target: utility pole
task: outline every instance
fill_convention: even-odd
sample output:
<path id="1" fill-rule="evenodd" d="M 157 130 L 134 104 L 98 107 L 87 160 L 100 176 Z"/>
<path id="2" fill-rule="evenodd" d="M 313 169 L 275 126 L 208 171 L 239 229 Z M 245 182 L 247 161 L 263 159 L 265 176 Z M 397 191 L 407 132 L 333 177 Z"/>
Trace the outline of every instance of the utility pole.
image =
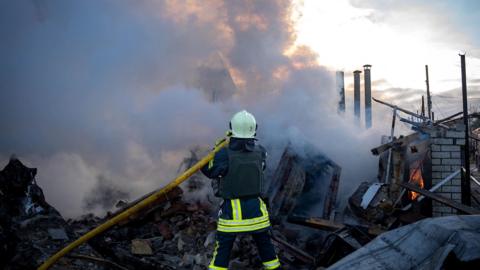
<path id="1" fill-rule="evenodd" d="M 467 92 L 466 73 L 465 54 L 460 54 L 461 62 L 462 89 L 463 107 L 463 117 L 465 129 L 465 140 L 463 164 L 464 170 L 462 174 L 461 185 L 461 203 L 470 206 L 471 204 L 470 176 L 470 166 L 469 131 L 469 122 Z"/>
<path id="2" fill-rule="evenodd" d="M 429 78 L 428 65 L 425 65 L 426 76 L 426 80 L 427 98 L 427 102 L 428 118 L 432 120 L 433 121 L 431 113 L 432 103 L 430 92 L 429 83 Z"/>
<path id="3" fill-rule="evenodd" d="M 422 94 L 421 105 L 421 115 L 424 116 L 425 116 L 425 102 L 424 97 Z M 430 116 L 429 117 L 430 119 Z"/>

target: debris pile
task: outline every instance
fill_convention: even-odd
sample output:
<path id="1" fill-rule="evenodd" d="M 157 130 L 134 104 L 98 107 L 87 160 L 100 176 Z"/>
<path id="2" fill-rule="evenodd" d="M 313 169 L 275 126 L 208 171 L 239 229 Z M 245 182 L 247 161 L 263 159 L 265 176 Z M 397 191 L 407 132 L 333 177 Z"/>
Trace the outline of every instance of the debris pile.
<path id="1" fill-rule="evenodd" d="M 460 172 L 450 175 L 432 188 L 431 177 L 430 138 L 416 133 L 396 139 L 389 139 L 371 152 L 380 156 L 378 181 L 362 183 L 349 198 L 347 209 L 337 209 L 337 197 L 341 168 L 317 149 L 308 144 L 304 149 L 287 146 L 274 173 L 267 192 L 272 224 L 272 238 L 284 269 L 316 269 L 324 267 L 335 269 L 354 269 L 384 268 L 393 269 L 414 268 L 419 265 L 425 268 L 476 267 L 479 262 L 480 241 L 469 241 L 480 237 L 480 210 L 457 203 L 432 193 Z M 198 192 L 207 186 L 206 179 L 197 173 L 184 188 L 176 187 L 139 212 L 92 239 L 58 261 L 51 269 L 185 269 L 207 270 L 215 245 L 216 216 L 220 203 L 207 197 L 202 200 L 187 200 L 187 193 Z M 65 221 L 58 211 L 47 203 L 41 189 L 35 182 L 36 169 L 26 167 L 17 158 L 13 158 L 0 173 L 0 262 L 1 269 L 34 269 L 63 247 L 151 194 L 131 202 L 121 201 L 117 204 L 118 210 L 102 218 L 89 214 L 74 220 Z M 247 235 L 239 235 L 231 254 L 231 269 L 262 269 L 254 241 Z M 431 199 L 472 215 L 425 219 L 431 211 Z M 192 157 L 184 161 L 187 168 L 197 159 L 192 151 Z M 399 257 L 397 253 L 403 256 L 402 263 L 396 263 Z"/>
<path id="2" fill-rule="evenodd" d="M 56 209 L 47 203 L 42 190 L 35 182 L 36 169 L 26 167 L 13 156 L 8 164 L 0 173 L 0 255 L 0 269 L 34 269 L 52 254 L 77 237 Z M 100 269 L 86 262 L 70 262 L 69 269 Z M 87 246 L 82 246 L 79 251 L 90 254 L 92 250 Z"/>
<path id="3" fill-rule="evenodd" d="M 150 207 L 91 240 L 57 262 L 51 269 L 206 269 L 213 253 L 215 241 L 216 217 L 217 206 L 206 202 L 198 202 L 194 203 L 185 201 L 182 189 L 177 187 Z M 76 239 L 136 202 L 122 204 L 123 207 L 114 213 L 109 213 L 104 219 L 88 214 L 74 220 L 65 221 L 58 211 L 47 203 L 40 188 L 35 181 L 36 169 L 26 167 L 14 157 L 0 174 L 0 205 L 1 221 L 0 226 L 1 253 L 7 256 L 1 256 L 1 269 L 34 269 L 49 257 L 69 243 Z M 256 267 L 260 269 L 262 265 L 257 253 L 255 244 L 249 236 L 240 235 L 233 248 L 231 264 L 233 269 L 251 269 Z M 283 262 L 294 262 L 295 258 L 285 252 L 280 252 Z M 303 269 L 298 267 L 289 268 L 287 264 L 286 269 Z"/>

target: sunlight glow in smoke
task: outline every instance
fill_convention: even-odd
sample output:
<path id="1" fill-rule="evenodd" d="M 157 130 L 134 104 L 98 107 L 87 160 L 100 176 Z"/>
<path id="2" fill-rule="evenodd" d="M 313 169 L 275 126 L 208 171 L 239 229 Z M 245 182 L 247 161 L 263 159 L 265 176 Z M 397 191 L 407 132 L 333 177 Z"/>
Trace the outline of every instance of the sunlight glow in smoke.
<path id="1" fill-rule="evenodd" d="M 297 46 L 306 45 L 310 47 L 319 55 L 318 60 L 320 64 L 336 69 L 345 70 L 347 76 L 351 76 L 350 72 L 356 69 L 362 70 L 363 64 L 373 64 L 372 70 L 373 80 L 385 79 L 387 83 L 377 86 L 377 90 L 381 90 L 394 87 L 399 88 L 408 88 L 425 89 L 425 74 L 424 65 L 428 63 L 430 71 L 430 85 L 433 93 L 438 93 L 458 87 L 460 83 L 460 70 L 457 44 L 447 44 L 434 41 L 434 37 L 443 25 L 432 26 L 427 20 L 436 21 L 441 14 L 424 14 L 420 16 L 401 14 L 403 17 L 410 16 L 414 19 L 410 21 L 403 21 L 399 18 L 392 17 L 385 20 L 376 17 L 375 10 L 355 7 L 348 0 L 326 1 L 304 0 L 306 1 L 295 1 L 297 12 L 294 16 L 298 38 L 296 42 Z M 468 58 L 467 76 L 471 78 L 480 73 L 480 60 L 475 58 Z"/>

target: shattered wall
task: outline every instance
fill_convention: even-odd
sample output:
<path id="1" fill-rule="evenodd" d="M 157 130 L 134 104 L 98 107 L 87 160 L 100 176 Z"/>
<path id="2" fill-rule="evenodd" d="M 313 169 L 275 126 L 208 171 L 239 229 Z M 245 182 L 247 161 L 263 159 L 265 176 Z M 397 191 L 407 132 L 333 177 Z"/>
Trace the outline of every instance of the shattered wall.
<path id="1" fill-rule="evenodd" d="M 463 124 L 457 124 L 453 126 L 452 130 L 447 130 L 441 127 L 434 129 L 431 133 L 432 179 L 432 185 L 436 184 L 448 176 L 461 168 L 461 148 L 465 145 L 464 128 Z M 461 203 L 461 176 L 459 174 L 441 187 L 441 188 L 435 192 L 442 196 Z M 458 212 L 454 209 L 438 202 L 434 201 L 432 203 L 432 216 L 438 216 L 453 215 Z"/>

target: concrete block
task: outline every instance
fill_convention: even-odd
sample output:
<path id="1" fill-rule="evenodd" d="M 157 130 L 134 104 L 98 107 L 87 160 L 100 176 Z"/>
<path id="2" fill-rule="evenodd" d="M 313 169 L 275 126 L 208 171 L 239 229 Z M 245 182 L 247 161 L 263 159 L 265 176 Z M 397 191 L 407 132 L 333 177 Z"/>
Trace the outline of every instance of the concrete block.
<path id="1" fill-rule="evenodd" d="M 445 185 L 441 187 L 441 193 L 438 194 L 443 196 L 444 194 L 448 194 L 448 195 L 444 197 L 449 198 L 451 198 L 452 186 L 449 186 Z"/>
<path id="2" fill-rule="evenodd" d="M 439 166 L 441 165 L 432 165 L 432 172 L 447 172 L 451 171 L 451 166 L 443 165 Z"/>
<path id="3" fill-rule="evenodd" d="M 461 165 L 461 160 L 459 159 L 442 159 L 442 165 Z"/>
<path id="4" fill-rule="evenodd" d="M 452 145 L 453 143 L 453 139 L 449 138 L 437 138 L 433 139 L 433 141 L 434 144 L 443 145 Z"/>
<path id="5" fill-rule="evenodd" d="M 431 150 L 434 151 L 443 151 L 441 149 L 441 145 L 432 144 L 431 146 Z"/>
<path id="6" fill-rule="evenodd" d="M 432 185 L 434 185 L 442 181 L 444 179 L 442 178 L 432 178 Z"/>
<path id="7" fill-rule="evenodd" d="M 465 129 L 465 125 L 462 123 L 457 123 L 455 127 L 456 131 L 463 131 L 464 133 Z"/>
<path id="8" fill-rule="evenodd" d="M 437 208 L 442 206 L 444 205 L 436 201 L 432 201 L 432 207 Z"/>
<path id="9" fill-rule="evenodd" d="M 432 152 L 432 158 L 450 158 L 450 152 Z"/>
<path id="10" fill-rule="evenodd" d="M 447 177 L 452 173 L 450 172 L 442 172 L 442 179 L 446 178 Z"/>
<path id="11" fill-rule="evenodd" d="M 438 192 L 437 195 L 439 195 L 445 198 L 450 199 L 451 199 L 451 193 L 447 191 L 449 190 L 445 190 L 443 189 L 450 187 L 448 186 L 443 186 L 441 187 L 442 191 L 443 192 Z"/>
<path id="12" fill-rule="evenodd" d="M 437 211 L 439 211 L 443 213 L 451 213 L 453 212 L 451 207 L 445 206 L 440 206 L 442 207 L 438 207 Z"/>
<path id="13" fill-rule="evenodd" d="M 456 145 L 441 145 L 441 151 L 449 151 L 451 152 L 456 151 L 460 152 L 460 146 Z"/>
<path id="14" fill-rule="evenodd" d="M 461 184 L 461 178 L 459 177 L 457 177 L 455 178 L 450 181 L 451 182 L 451 186 L 452 185 L 460 186 Z"/>
<path id="15" fill-rule="evenodd" d="M 435 159 L 432 159 L 432 165 L 441 165 L 441 159 L 437 158 L 433 158 Z"/>
<path id="16" fill-rule="evenodd" d="M 465 139 L 455 139 L 455 144 L 458 145 L 465 145 Z"/>
<path id="17" fill-rule="evenodd" d="M 461 193 L 452 193 L 452 200 L 460 202 L 461 200 Z"/>
<path id="18" fill-rule="evenodd" d="M 444 178 L 443 175 L 445 173 L 439 172 L 433 172 L 432 175 L 432 182 L 437 179 L 442 179 Z M 433 163 L 433 160 L 432 161 Z"/>
<path id="19" fill-rule="evenodd" d="M 455 165 L 451 166 L 451 169 L 452 173 L 458 170 L 460 170 L 461 166 L 459 165 Z"/>
<path id="20" fill-rule="evenodd" d="M 460 131 L 448 131 L 447 130 L 445 138 L 446 137 L 455 138 L 465 138 L 465 133 Z"/>
<path id="21" fill-rule="evenodd" d="M 454 185 L 449 187 L 451 187 L 451 192 L 457 193 L 461 193 L 461 186 L 459 185 Z"/>
<path id="22" fill-rule="evenodd" d="M 451 158 L 455 158 L 460 159 L 461 157 L 461 152 L 459 151 L 457 152 L 450 152 Z"/>

